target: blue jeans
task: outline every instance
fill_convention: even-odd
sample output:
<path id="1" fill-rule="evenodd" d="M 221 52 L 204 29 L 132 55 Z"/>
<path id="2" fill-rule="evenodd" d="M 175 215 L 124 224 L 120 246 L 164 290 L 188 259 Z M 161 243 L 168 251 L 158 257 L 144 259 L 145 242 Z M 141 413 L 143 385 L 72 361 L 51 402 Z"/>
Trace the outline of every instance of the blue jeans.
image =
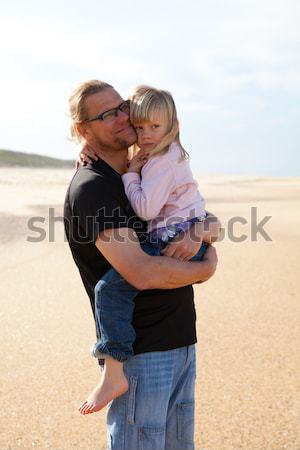
<path id="1" fill-rule="evenodd" d="M 167 351 L 143 353 L 132 357 L 124 363 L 124 369 L 129 382 L 129 389 L 126 393 L 112 401 L 109 406 L 107 417 L 108 437 L 108 448 L 114 450 L 194 450 L 194 414 L 195 410 L 194 395 L 196 372 L 195 345 Z"/>
<path id="2" fill-rule="evenodd" d="M 123 362 L 134 355 L 133 349 L 133 345 L 136 335 L 132 325 L 132 321 L 134 306 L 134 299 L 139 291 L 131 285 L 114 269 L 110 269 L 98 283 L 95 288 L 95 307 L 96 327 L 98 340 L 92 350 L 92 355 L 99 359 L 104 359 L 106 354 L 117 360 Z M 169 243 L 156 238 L 154 240 L 150 233 L 146 241 L 141 244 L 142 249 L 150 255 L 156 256 L 160 255 L 161 250 Z M 190 261 L 198 261 L 202 260 L 208 244 L 203 243 L 197 254 Z"/>

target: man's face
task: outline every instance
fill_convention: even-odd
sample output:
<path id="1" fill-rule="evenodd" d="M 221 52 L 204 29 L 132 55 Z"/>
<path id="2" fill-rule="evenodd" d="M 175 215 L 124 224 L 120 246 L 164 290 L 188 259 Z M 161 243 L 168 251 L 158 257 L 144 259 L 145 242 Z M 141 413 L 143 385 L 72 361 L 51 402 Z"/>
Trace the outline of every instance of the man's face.
<path id="1" fill-rule="evenodd" d="M 84 137 L 91 146 L 97 146 L 101 151 L 110 150 L 118 150 L 126 148 L 135 143 L 137 139 L 135 131 L 129 121 L 129 112 L 124 112 L 119 110 L 117 116 L 107 120 L 97 120 L 90 122 L 84 124 L 85 132 Z M 88 118 L 91 118 L 109 110 L 117 107 L 124 101 L 116 91 L 112 88 L 108 88 L 86 98 L 85 105 Z"/>

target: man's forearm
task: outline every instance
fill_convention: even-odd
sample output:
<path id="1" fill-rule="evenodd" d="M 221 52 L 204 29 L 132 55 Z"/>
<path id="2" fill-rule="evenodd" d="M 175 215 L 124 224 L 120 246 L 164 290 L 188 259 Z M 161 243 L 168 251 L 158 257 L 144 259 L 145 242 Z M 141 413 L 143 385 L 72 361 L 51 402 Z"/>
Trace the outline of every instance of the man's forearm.
<path id="1" fill-rule="evenodd" d="M 111 229 L 101 233 L 96 241 L 95 245 L 98 249 L 109 262 L 123 277 L 127 281 L 132 285 L 139 290 L 154 289 L 158 288 L 163 289 L 167 289 L 176 288 L 195 283 L 199 281 L 205 281 L 211 277 L 216 269 L 217 259 L 216 253 L 214 247 L 210 245 L 207 249 L 202 262 L 195 262 L 183 261 L 167 256 L 151 256 L 147 254 L 142 250 L 136 234 L 133 229 L 125 228 L 117 228 L 118 233 L 115 237 L 115 230 Z"/>
<path id="2" fill-rule="evenodd" d="M 177 288 L 196 283 L 200 281 L 206 281 L 212 276 L 215 271 L 216 265 L 214 262 L 208 259 L 200 262 L 184 262 L 174 258 L 163 256 L 149 256 L 147 262 L 147 273 L 141 274 L 141 279 L 143 283 L 139 290 L 150 289 L 168 289 Z"/>

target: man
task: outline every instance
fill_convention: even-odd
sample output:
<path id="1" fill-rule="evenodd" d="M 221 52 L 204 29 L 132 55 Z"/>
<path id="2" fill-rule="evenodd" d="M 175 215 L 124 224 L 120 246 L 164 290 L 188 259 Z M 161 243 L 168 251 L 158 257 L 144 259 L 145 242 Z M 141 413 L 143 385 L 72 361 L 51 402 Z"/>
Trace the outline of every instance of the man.
<path id="1" fill-rule="evenodd" d="M 209 279 L 215 271 L 217 262 L 215 249 L 210 245 L 202 262 L 180 261 L 190 245 L 199 248 L 201 242 L 193 242 L 189 233 L 181 239 L 170 244 L 164 256 L 152 257 L 142 251 L 138 240 L 146 230 L 146 224 L 135 215 L 124 192 L 121 176 L 126 170 L 128 147 L 136 141 L 136 134 L 129 121 L 128 105 L 110 85 L 93 79 L 79 86 L 70 98 L 70 109 L 72 120 L 72 134 L 93 148 L 99 160 L 79 169 L 70 183 L 65 202 L 65 229 L 74 260 L 77 264 L 94 312 L 94 287 L 107 270 L 112 266 L 131 284 L 142 292 L 136 297 L 133 324 L 136 334 L 134 346 L 135 356 L 124 363 L 124 369 L 129 382 L 129 390 L 110 404 L 107 419 L 109 438 L 109 448 L 120 450 L 150 449 L 155 450 L 193 450 L 195 363 L 195 311 L 191 284 Z M 213 231 L 203 231 L 201 224 L 195 224 L 197 236 L 205 234 L 215 239 L 220 225 L 215 221 Z M 210 214 L 208 222 L 213 220 Z"/>

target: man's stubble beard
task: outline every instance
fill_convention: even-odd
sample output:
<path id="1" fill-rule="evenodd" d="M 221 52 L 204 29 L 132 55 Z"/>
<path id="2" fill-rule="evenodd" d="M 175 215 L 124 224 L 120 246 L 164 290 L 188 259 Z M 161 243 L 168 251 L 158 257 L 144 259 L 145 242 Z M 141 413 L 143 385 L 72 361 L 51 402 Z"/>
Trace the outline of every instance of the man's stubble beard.
<path id="1" fill-rule="evenodd" d="M 137 141 L 137 139 L 135 135 L 132 139 L 129 139 L 115 138 L 113 143 L 109 143 L 105 142 L 98 138 L 95 139 L 98 147 L 100 149 L 103 151 L 107 151 L 111 152 L 121 150 L 127 149 Z"/>
<path id="2" fill-rule="evenodd" d="M 136 133 L 132 127 L 133 134 L 132 132 L 132 138 L 123 139 L 120 137 L 121 138 L 116 137 L 115 140 L 115 142 L 121 147 L 119 148 L 124 148 L 124 147 L 128 148 L 133 145 L 133 144 L 137 142 L 137 137 Z"/>

